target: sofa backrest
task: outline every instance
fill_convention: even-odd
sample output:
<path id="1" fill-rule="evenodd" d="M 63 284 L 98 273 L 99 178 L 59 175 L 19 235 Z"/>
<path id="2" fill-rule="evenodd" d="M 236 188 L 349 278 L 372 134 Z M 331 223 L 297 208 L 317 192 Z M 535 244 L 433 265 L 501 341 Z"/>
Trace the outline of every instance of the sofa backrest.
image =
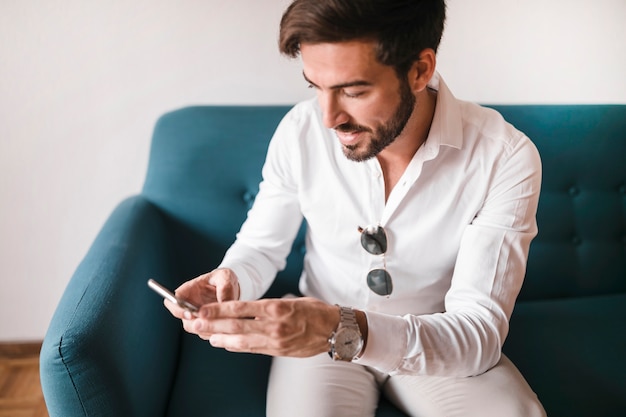
<path id="1" fill-rule="evenodd" d="M 221 260 L 226 250 L 232 243 L 257 193 L 268 143 L 276 127 L 291 106 L 194 106 L 173 111 L 160 117 L 155 126 L 150 154 L 148 171 L 142 193 L 162 209 L 170 220 L 173 239 L 178 249 L 179 268 L 186 276 L 179 279 L 187 279 L 214 268 Z M 288 267 L 280 276 L 272 290 L 274 296 L 297 291 L 297 278 L 301 269 L 303 249 L 294 251 L 289 260 Z M 304 248 L 302 232 L 296 244 L 300 248 Z"/>
<path id="2" fill-rule="evenodd" d="M 538 147 L 543 163 L 543 182 L 538 214 L 539 234 L 532 244 L 526 279 L 520 299 L 537 299 L 626 292 L 626 106 L 586 105 L 582 106 L 517 105 L 513 106 L 491 106 L 502 113 L 506 119 L 529 136 Z M 207 271 L 216 265 L 232 242 L 256 195 L 267 146 L 275 128 L 290 106 L 196 106 L 173 111 L 161 117 L 155 127 L 148 171 L 143 193 L 166 213 L 172 222 L 172 236 L 179 249 L 179 259 L 189 277 Z M 280 275 L 270 295 L 279 295 L 288 291 L 295 291 L 303 254 L 303 240 L 300 232 L 285 272 Z"/>
<path id="3" fill-rule="evenodd" d="M 531 245 L 526 279 L 521 294 L 522 299 L 556 298 L 626 292 L 626 106 L 594 105 L 543 105 L 539 106 L 494 106 L 508 121 L 527 134 L 536 145 L 542 158 L 543 177 L 537 217 L 539 233 Z"/>

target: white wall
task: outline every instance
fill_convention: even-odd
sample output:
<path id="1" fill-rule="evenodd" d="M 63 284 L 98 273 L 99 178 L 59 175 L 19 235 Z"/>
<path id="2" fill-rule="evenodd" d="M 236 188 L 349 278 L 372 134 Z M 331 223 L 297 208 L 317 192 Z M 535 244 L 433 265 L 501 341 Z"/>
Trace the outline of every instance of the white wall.
<path id="1" fill-rule="evenodd" d="M 41 339 L 65 285 L 109 213 L 121 199 L 140 190 L 146 168 L 151 130 L 155 119 L 164 112 L 188 104 L 229 104 L 290 103 L 311 96 L 301 78 L 299 63 L 282 58 L 276 50 L 277 24 L 288 0 L 184 0 L 112 0 L 90 1 L 76 0 L 18 1 L 0 0 L 0 341 Z M 449 20 L 440 52 L 440 70 L 458 97 L 488 103 L 626 103 L 626 28 L 626 0 L 449 0 Z"/>

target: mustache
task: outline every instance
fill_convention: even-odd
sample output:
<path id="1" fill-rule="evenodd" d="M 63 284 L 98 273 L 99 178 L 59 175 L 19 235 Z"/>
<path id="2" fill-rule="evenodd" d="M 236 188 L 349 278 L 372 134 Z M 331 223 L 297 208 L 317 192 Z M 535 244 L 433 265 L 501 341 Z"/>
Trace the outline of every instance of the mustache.
<path id="1" fill-rule="evenodd" d="M 367 128 L 367 127 L 356 124 L 349 123 L 345 123 L 336 127 L 335 130 L 339 132 L 346 133 L 372 132 L 371 131 L 371 129 Z"/>

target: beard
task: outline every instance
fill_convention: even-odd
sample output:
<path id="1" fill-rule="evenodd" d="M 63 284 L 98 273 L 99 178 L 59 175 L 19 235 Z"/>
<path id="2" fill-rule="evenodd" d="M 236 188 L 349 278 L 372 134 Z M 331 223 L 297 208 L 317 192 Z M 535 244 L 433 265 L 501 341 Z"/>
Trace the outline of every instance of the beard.
<path id="1" fill-rule="evenodd" d="M 383 124 L 378 126 L 374 130 L 357 124 L 347 123 L 338 126 L 335 130 L 345 132 L 369 132 L 371 136 L 369 143 L 365 144 L 365 149 L 359 150 L 359 144 L 353 145 L 343 145 L 343 151 L 345 156 L 352 161 L 360 162 L 365 161 L 374 157 L 393 142 L 403 131 L 415 108 L 416 100 L 408 84 L 407 80 L 401 80 L 399 92 L 400 98 L 400 102 L 390 120 Z"/>

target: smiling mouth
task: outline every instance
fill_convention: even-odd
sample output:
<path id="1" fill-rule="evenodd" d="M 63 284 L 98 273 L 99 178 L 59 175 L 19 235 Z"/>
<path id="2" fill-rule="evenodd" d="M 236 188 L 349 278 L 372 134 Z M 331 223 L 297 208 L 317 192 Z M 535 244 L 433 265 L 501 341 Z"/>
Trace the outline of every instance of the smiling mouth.
<path id="1" fill-rule="evenodd" d="M 355 146 L 356 142 L 360 141 L 361 135 L 369 130 L 364 127 L 354 124 L 344 124 L 335 128 L 335 132 L 342 145 L 348 147 Z"/>
<path id="2" fill-rule="evenodd" d="M 363 132 L 361 131 L 352 131 L 348 132 L 342 131 L 336 131 L 337 136 L 342 145 L 347 147 L 354 146 L 358 141 L 360 137 Z"/>

